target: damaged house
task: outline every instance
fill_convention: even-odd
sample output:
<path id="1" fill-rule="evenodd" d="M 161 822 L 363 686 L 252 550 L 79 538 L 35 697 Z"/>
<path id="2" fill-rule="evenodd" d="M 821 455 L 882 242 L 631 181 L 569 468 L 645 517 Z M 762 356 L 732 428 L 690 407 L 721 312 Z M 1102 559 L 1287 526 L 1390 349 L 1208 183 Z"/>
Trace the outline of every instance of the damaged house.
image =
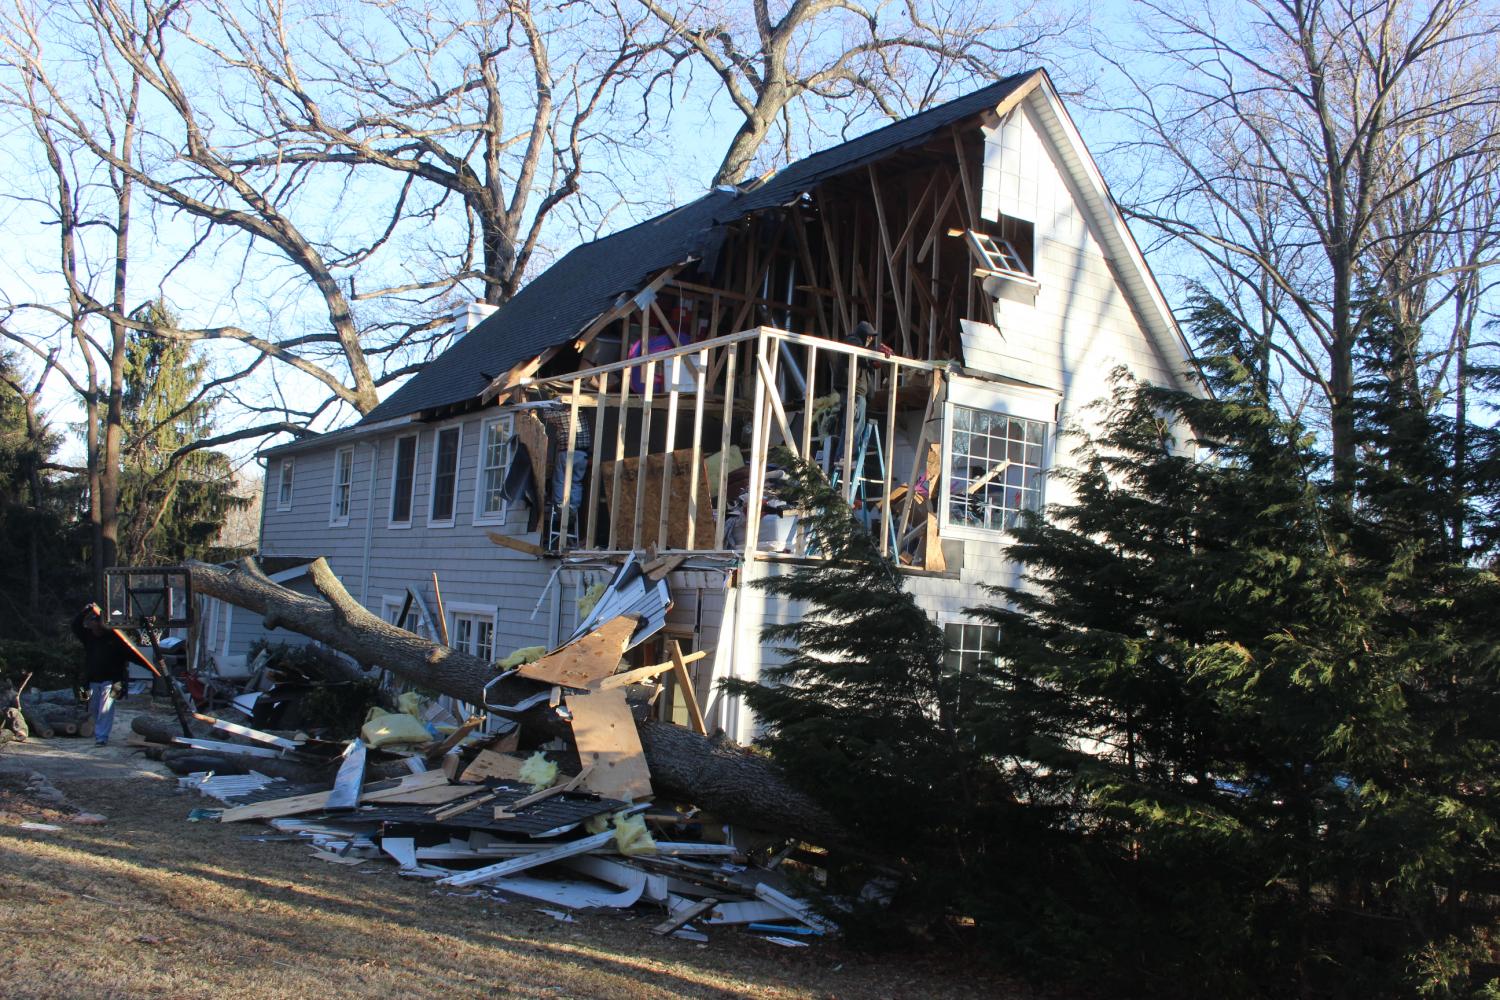
<path id="1" fill-rule="evenodd" d="M 261 550 L 277 580 L 297 589 L 306 560 L 323 555 L 353 597 L 386 620 L 493 661 L 527 646 L 557 647 L 588 627 L 578 598 L 612 579 L 608 613 L 630 610 L 644 618 L 630 655 L 645 665 L 666 659 L 671 641 L 697 657 L 656 702 L 657 716 L 749 741 L 755 725 L 747 710 L 715 689 L 720 677 L 754 678 L 764 661 L 760 627 L 797 612 L 750 584 L 819 554 L 817 544 L 777 495 L 778 458 L 788 453 L 820 463 L 909 578 L 911 592 L 945 629 L 957 660 L 983 655 L 988 629 L 963 617 L 982 585 L 1008 581 L 1003 545 L 1017 512 L 1065 498 L 1047 471 L 1071 460 L 1061 428 L 1086 423 L 1116 366 L 1159 384 L 1183 384 L 1191 362 L 1181 334 L 1097 168 L 1045 72 L 1024 73 L 804 159 L 761 181 L 717 189 L 678 209 L 575 249 L 473 328 L 356 425 L 268 450 Z M 203 639 L 226 670 L 266 633 L 253 613 L 209 600 Z"/>

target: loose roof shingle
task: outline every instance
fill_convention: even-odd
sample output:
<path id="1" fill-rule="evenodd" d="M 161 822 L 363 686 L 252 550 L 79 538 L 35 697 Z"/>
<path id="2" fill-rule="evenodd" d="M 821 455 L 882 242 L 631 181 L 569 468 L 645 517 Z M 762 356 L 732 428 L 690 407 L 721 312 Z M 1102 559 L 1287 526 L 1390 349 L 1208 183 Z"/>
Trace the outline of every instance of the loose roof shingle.
<path id="1" fill-rule="evenodd" d="M 480 394 L 491 378 L 576 336 L 590 321 L 613 305 L 619 295 L 636 292 L 660 270 L 709 251 L 722 235 L 721 226 L 753 212 L 791 202 L 824 181 L 928 140 L 938 131 L 991 109 L 1041 71 L 1014 75 L 973 93 L 804 158 L 779 172 L 763 185 L 744 192 L 716 190 L 688 204 L 611 235 L 575 248 L 527 285 L 518 294 L 403 385 L 360 422 L 367 424 L 465 401 Z"/>

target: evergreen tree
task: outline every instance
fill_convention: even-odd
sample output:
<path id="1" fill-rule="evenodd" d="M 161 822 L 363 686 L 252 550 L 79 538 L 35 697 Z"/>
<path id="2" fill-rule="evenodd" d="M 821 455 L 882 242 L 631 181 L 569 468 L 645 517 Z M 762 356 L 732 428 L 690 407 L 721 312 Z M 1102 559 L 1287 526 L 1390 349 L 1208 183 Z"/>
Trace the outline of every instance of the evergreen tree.
<path id="1" fill-rule="evenodd" d="M 1121 993 L 1178 995 L 1459 996 L 1478 988 L 1496 901 L 1500 767 L 1500 588 L 1486 531 L 1497 497 L 1494 433 L 1466 427 L 1473 455 L 1460 482 L 1451 459 L 1457 429 L 1410 401 L 1409 333 L 1372 323 L 1360 393 L 1357 495 L 1336 492 L 1316 437 L 1272 409 L 1262 366 L 1238 359 L 1237 333 L 1207 299 L 1196 313 L 1207 342 L 1225 352 L 1206 363 L 1213 393 L 1201 396 L 1137 383 L 1121 374 L 1079 469 L 1052 473 L 1072 486 L 1073 501 L 1018 525 L 1009 554 L 1025 567 L 1024 583 L 995 591 L 1000 603 L 971 612 L 1001 627 L 996 661 L 961 679 L 943 674 L 942 639 L 836 494 L 804 470 L 791 502 L 810 510 L 823 559 L 762 584 L 806 608 L 800 619 L 767 630 L 787 656 L 755 685 L 737 684 L 768 729 L 767 747 L 795 781 L 830 805 L 865 852 L 899 876 L 887 921 L 967 917 L 997 952 L 1037 973 L 1077 975 Z"/>
<path id="2" fill-rule="evenodd" d="M 842 855 L 836 882 L 855 902 L 854 912 L 840 912 L 839 921 L 876 940 L 914 925 L 938 933 L 954 913 L 987 919 L 996 900 L 1026 896 L 1019 885 L 1010 894 L 996 891 L 1001 884 L 1019 881 L 1031 889 L 1031 872 L 1012 865 L 1013 851 L 1025 850 L 1027 818 L 1015 809 L 1008 779 L 975 739 L 971 684 L 979 679 L 946 670 L 943 632 L 916 604 L 895 564 L 880 554 L 878 543 L 816 466 L 785 460 L 792 473 L 780 496 L 804 514 L 820 558 L 758 582 L 760 587 L 794 603 L 799 611 L 789 623 L 768 626 L 763 637 L 783 656 L 781 662 L 763 667 L 759 683 L 726 681 L 726 690 L 743 695 L 767 731 L 762 743 L 793 781 L 811 793 L 849 830 L 856 851 Z M 872 884 L 882 891 L 860 896 Z"/>
<path id="3" fill-rule="evenodd" d="M 204 388 L 206 361 L 195 356 L 190 345 L 145 333 L 134 333 L 127 346 L 123 406 L 125 436 L 120 496 L 122 561 L 132 564 L 168 564 L 209 555 L 228 511 L 249 502 L 233 494 L 233 470 L 228 456 L 209 450 L 180 450 L 212 434 L 217 399 Z M 159 302 L 140 309 L 136 315 L 153 326 L 174 327 L 177 322 Z"/>
<path id="4" fill-rule="evenodd" d="M 10 352 L 0 352 L 0 565 L 8 570 L 0 574 L 0 637 L 30 640 L 53 637 L 67 612 L 83 599 L 84 579 L 66 526 L 69 519 L 64 492 L 52 480 L 45 466 L 52 460 L 59 443 L 23 382 L 26 374 L 18 358 Z"/>
<path id="5" fill-rule="evenodd" d="M 1057 837 L 1081 842 L 1104 898 L 1080 905 L 1060 897 L 1062 927 L 1085 928 L 1094 953 L 1126 980 L 1159 991 L 1371 996 L 1466 992 L 1494 902 L 1475 888 L 1496 872 L 1495 622 L 1477 608 L 1500 606 L 1495 578 L 1444 544 L 1444 436 L 1430 418 L 1415 414 L 1389 367 L 1364 385 L 1360 494 L 1352 505 L 1326 485 L 1325 462 L 1301 427 L 1274 414 L 1247 368 L 1229 356 L 1210 363 L 1216 393 L 1206 399 L 1122 380 L 1084 468 L 1069 474 L 1077 500 L 1019 528 L 1011 554 L 1026 566 L 1026 585 L 1000 590 L 1005 603 L 985 613 L 1002 628 L 1000 683 L 989 687 L 987 744 L 1076 809 L 1056 815 Z M 1190 460 L 1172 447 L 1173 428 L 1189 429 L 1209 460 Z"/>

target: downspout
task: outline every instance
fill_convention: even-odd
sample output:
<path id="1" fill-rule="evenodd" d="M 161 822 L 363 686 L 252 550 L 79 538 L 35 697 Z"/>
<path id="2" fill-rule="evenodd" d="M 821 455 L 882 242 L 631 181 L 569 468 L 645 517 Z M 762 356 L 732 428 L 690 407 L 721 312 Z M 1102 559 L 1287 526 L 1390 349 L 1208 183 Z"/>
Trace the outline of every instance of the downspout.
<path id="1" fill-rule="evenodd" d="M 367 508 L 366 525 L 363 546 L 362 573 L 360 593 L 360 602 L 367 610 L 370 606 L 369 598 L 372 540 L 375 509 L 374 504 L 377 481 L 380 444 L 378 438 L 369 442 L 371 456 L 370 461 L 370 472 L 367 496 Z"/>

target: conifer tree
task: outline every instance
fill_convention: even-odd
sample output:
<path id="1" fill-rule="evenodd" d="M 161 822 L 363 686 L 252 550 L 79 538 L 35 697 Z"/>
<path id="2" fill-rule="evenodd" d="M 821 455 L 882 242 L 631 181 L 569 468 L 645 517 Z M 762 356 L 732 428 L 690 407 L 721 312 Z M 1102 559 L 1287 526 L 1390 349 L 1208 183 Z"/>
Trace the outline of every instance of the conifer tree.
<path id="1" fill-rule="evenodd" d="M 216 398 L 205 390 L 206 361 L 195 356 L 191 345 L 143 333 L 132 334 L 127 347 L 123 405 L 125 431 L 120 508 L 123 524 L 120 559 L 131 564 L 165 564 L 208 556 L 229 509 L 249 502 L 234 495 L 232 467 L 227 455 L 209 450 L 182 450 L 211 433 Z M 160 303 L 152 303 L 140 310 L 138 318 L 157 326 L 172 326 L 176 321 Z"/>
<path id="2" fill-rule="evenodd" d="M 895 565 L 880 554 L 878 543 L 815 466 L 787 461 L 793 472 L 781 496 L 804 512 L 819 558 L 783 575 L 773 575 L 758 584 L 802 609 L 792 622 L 767 627 L 763 639 L 777 647 L 784 660 L 762 668 L 760 683 L 728 682 L 725 688 L 744 697 L 768 731 L 763 743 L 793 781 L 810 792 L 849 830 L 862 858 L 875 864 L 849 865 L 842 885 L 856 894 L 870 877 L 894 884 L 889 910 L 877 906 L 840 920 L 861 922 L 867 932 L 881 933 L 902 922 L 932 923 L 957 908 L 970 915 L 984 902 L 1009 799 L 1005 781 L 976 745 L 958 688 L 969 679 L 944 671 L 944 635 L 908 592 Z"/>
<path id="3" fill-rule="evenodd" d="M 985 743 L 1075 809 L 1054 815 L 1056 837 L 1079 842 L 1108 902 L 1057 899 L 1061 925 L 1084 933 L 1108 969 L 1158 991 L 1383 996 L 1466 992 L 1494 901 L 1477 888 L 1496 873 L 1495 621 L 1477 608 L 1500 606 L 1494 576 L 1445 544 L 1444 434 L 1402 396 L 1398 337 L 1366 349 L 1388 363 L 1363 385 L 1359 496 L 1335 494 L 1311 437 L 1268 407 L 1261 386 L 1231 354 L 1210 361 L 1214 394 L 1204 398 L 1121 379 L 1083 468 L 1069 474 L 1077 501 L 1019 527 L 1011 555 L 1026 566 L 1026 584 L 998 591 L 1003 603 L 983 613 L 1002 628 L 1000 683 L 991 687 Z M 1043 953 L 1059 954 L 1063 940 L 1039 940 Z M 1182 455 L 1184 436 L 1204 455 Z"/>

